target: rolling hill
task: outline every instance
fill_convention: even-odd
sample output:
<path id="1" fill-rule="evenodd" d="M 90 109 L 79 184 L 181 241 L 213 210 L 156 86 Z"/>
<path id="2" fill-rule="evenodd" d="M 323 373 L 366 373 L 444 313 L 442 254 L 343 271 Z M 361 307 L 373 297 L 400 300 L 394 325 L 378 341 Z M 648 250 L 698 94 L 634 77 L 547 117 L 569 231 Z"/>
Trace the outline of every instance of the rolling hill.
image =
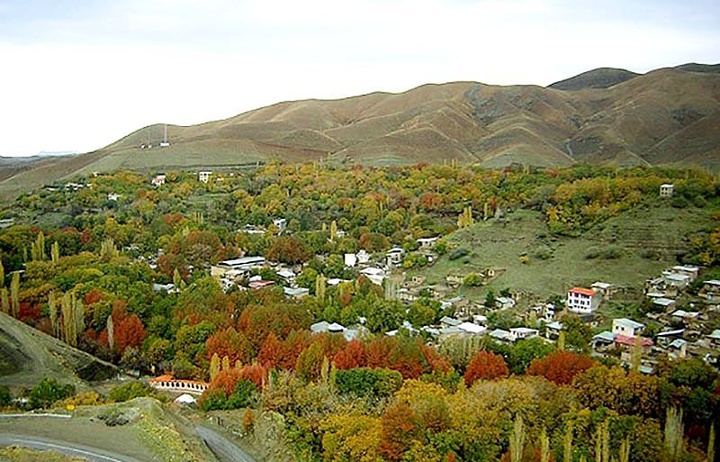
<path id="1" fill-rule="evenodd" d="M 84 381 L 105 380 L 117 374 L 117 367 L 72 347 L 3 313 L 0 313 L 0 382 L 11 387 L 22 387 L 33 386 L 44 377 L 52 377 L 63 383 L 72 383 L 81 387 Z"/>
<path id="2" fill-rule="evenodd" d="M 379 92 L 336 100 L 308 100 L 277 103 L 226 119 L 192 126 L 167 126 L 169 146 L 159 147 L 164 128 L 161 124 L 145 127 L 93 153 L 65 158 L 49 158 L 0 176 L 0 193 L 18 191 L 64 177 L 120 169 L 151 171 L 190 168 L 216 168 L 276 160 L 295 162 L 321 160 L 343 164 L 389 165 L 452 161 L 500 168 L 514 162 L 542 166 L 563 166 L 579 162 L 621 165 L 694 164 L 720 170 L 720 68 L 716 65 L 689 64 L 656 70 L 642 75 L 620 69 L 601 68 L 546 86 L 495 86 L 470 81 L 425 85 L 397 94 Z"/>

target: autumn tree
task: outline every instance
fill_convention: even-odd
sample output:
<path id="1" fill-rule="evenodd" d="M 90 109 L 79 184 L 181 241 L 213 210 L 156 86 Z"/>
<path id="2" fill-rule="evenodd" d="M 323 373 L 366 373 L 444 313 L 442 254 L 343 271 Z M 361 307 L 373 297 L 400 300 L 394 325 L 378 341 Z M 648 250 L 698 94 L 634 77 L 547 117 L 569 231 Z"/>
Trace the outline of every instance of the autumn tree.
<path id="1" fill-rule="evenodd" d="M 587 356 L 567 351 L 556 351 L 542 358 L 532 360 L 527 370 L 527 375 L 540 375 L 553 382 L 560 385 L 567 385 L 573 382 L 574 377 L 595 365 L 595 362 Z"/>
<path id="2" fill-rule="evenodd" d="M 505 361 L 502 356 L 484 350 L 479 352 L 470 360 L 464 378 L 466 386 L 470 387 L 476 380 L 493 380 L 509 376 L 509 370 Z"/>

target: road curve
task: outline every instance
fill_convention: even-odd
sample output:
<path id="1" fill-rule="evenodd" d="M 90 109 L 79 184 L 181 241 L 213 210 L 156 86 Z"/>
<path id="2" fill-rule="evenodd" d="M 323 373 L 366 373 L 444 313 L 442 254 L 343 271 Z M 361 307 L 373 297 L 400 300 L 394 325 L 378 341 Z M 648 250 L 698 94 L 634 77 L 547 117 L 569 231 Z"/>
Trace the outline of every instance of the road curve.
<path id="1" fill-rule="evenodd" d="M 50 450 L 71 456 L 78 457 L 82 457 L 92 462 L 141 462 L 143 461 L 127 456 L 77 444 L 32 436 L 25 436 L 9 434 L 0 434 L 0 446 L 18 446 L 36 450 Z"/>
<path id="2" fill-rule="evenodd" d="M 222 462 L 256 462 L 255 459 L 232 442 L 217 432 L 206 427 L 198 425 L 196 431 L 217 459 Z"/>

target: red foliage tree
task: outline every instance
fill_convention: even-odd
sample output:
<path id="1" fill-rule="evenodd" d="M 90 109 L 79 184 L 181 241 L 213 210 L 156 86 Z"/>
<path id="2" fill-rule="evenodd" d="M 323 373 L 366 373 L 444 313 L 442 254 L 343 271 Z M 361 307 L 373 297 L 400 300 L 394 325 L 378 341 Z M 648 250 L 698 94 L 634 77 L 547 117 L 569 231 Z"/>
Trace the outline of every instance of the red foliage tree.
<path id="1" fill-rule="evenodd" d="M 497 354 L 483 350 L 477 353 L 469 362 L 464 378 L 466 386 L 471 386 L 477 379 L 488 380 L 492 380 L 509 376 L 509 370 L 503 357 Z"/>
<path id="2" fill-rule="evenodd" d="M 103 293 L 98 290 L 93 288 L 84 295 L 83 301 L 86 306 L 92 305 L 96 303 L 102 299 L 103 295 Z"/>
<path id="3" fill-rule="evenodd" d="M 411 442 L 418 427 L 415 414 L 408 404 L 401 402 L 388 409 L 381 419 L 382 430 L 378 451 L 384 460 L 401 460 L 405 452 L 409 447 Z"/>
<path id="4" fill-rule="evenodd" d="M 147 336 L 143 323 L 137 315 L 128 313 L 126 309 L 126 303 L 123 301 L 116 301 L 113 305 L 112 313 L 114 336 L 114 348 L 116 353 L 121 355 L 127 347 L 140 347 Z M 107 327 L 101 333 L 98 339 L 99 343 L 109 346 Z"/>
<path id="5" fill-rule="evenodd" d="M 267 383 L 268 373 L 266 368 L 259 364 L 256 363 L 251 365 L 246 365 L 241 368 L 239 372 L 239 378 L 247 380 L 253 382 L 257 386 L 258 390 L 262 390 Z"/>
<path id="6" fill-rule="evenodd" d="M 334 365 L 338 369 L 351 369 L 366 366 L 365 348 L 363 343 L 357 339 L 353 339 L 341 350 L 337 352 L 333 358 Z"/>
<path id="7" fill-rule="evenodd" d="M 210 382 L 209 390 L 215 390 L 219 389 L 225 392 L 226 396 L 230 396 L 233 393 L 238 382 L 242 378 L 240 369 L 230 368 L 232 369 L 220 371 L 211 383 Z"/>
<path id="8" fill-rule="evenodd" d="M 232 326 L 225 329 L 218 331 L 206 340 L 206 346 L 207 358 L 211 359 L 216 352 L 220 358 L 227 356 L 233 366 L 238 360 L 245 364 L 249 363 L 253 357 L 253 353 L 252 346 L 242 333 L 237 332 Z"/>
<path id="9" fill-rule="evenodd" d="M 434 347 L 423 344 L 421 347 L 421 350 L 424 356 L 426 361 L 429 365 L 431 370 L 440 372 L 445 373 L 449 372 L 451 367 L 449 362 L 444 358 L 440 354 Z"/>
<path id="10" fill-rule="evenodd" d="M 564 385 L 570 384 L 575 376 L 597 364 L 587 356 L 567 351 L 557 351 L 542 358 L 534 359 L 528 368 L 526 373 L 529 375 L 540 375 L 557 384 Z"/>
<path id="11" fill-rule="evenodd" d="M 270 333 L 266 338 L 261 347 L 257 358 L 258 362 L 268 369 L 272 369 L 276 367 L 282 355 L 282 343 L 274 333 Z"/>

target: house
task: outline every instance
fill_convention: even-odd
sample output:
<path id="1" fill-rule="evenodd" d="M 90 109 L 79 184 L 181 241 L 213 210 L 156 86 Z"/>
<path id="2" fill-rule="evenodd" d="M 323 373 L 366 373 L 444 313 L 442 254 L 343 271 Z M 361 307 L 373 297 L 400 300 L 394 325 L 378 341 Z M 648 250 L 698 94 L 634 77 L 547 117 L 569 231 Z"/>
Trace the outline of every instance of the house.
<path id="1" fill-rule="evenodd" d="M 614 345 L 616 335 L 609 331 L 603 331 L 593 336 L 591 343 L 593 350 L 598 351 L 602 351 Z"/>
<path id="2" fill-rule="evenodd" d="M 703 300 L 710 304 L 720 304 L 720 280 L 709 280 L 704 282 L 698 294 Z"/>
<path id="3" fill-rule="evenodd" d="M 660 192 L 659 190 L 660 197 L 672 197 L 674 192 L 674 184 L 662 184 L 660 187 Z"/>
<path id="4" fill-rule="evenodd" d="M 637 345 L 641 346 L 642 354 L 648 354 L 654 342 L 649 338 L 638 336 L 633 337 L 624 335 L 615 335 L 614 346 L 621 350 L 621 359 L 625 361 L 629 361 L 632 350 Z"/>
<path id="5" fill-rule="evenodd" d="M 546 328 L 545 336 L 549 339 L 554 339 L 558 338 L 563 328 L 563 323 L 556 321 L 549 323 L 545 326 Z"/>
<path id="6" fill-rule="evenodd" d="M 368 264 L 370 261 L 371 256 L 365 249 L 361 249 L 360 251 L 356 253 L 357 261 L 357 263 L 362 264 Z"/>
<path id="7" fill-rule="evenodd" d="M 603 298 L 608 299 L 613 295 L 614 291 L 614 287 L 612 284 L 598 281 L 592 284 L 590 288 L 600 294 Z"/>
<path id="8" fill-rule="evenodd" d="M 121 195 L 116 193 L 108 193 L 107 196 L 107 200 L 109 201 L 113 201 L 117 202 Z"/>
<path id="9" fill-rule="evenodd" d="M 469 322 L 463 322 L 456 326 L 456 327 L 461 330 L 470 334 L 478 335 L 484 333 L 487 329 L 486 327 L 482 326 Z"/>
<path id="10" fill-rule="evenodd" d="M 710 341 L 711 346 L 715 347 L 720 348 L 720 329 L 715 329 L 711 334 L 707 335 L 707 336 Z"/>
<path id="11" fill-rule="evenodd" d="M 394 247 L 386 252 L 387 266 L 400 265 L 402 262 L 404 254 L 405 253 L 403 249 L 398 247 Z"/>
<path id="12" fill-rule="evenodd" d="M 348 253 L 344 254 L 344 265 L 347 267 L 355 267 L 358 261 L 357 255 L 352 253 Z"/>
<path id="13" fill-rule="evenodd" d="M 301 287 L 297 288 L 285 287 L 283 289 L 286 297 L 295 299 L 299 299 L 305 297 L 309 295 L 309 289 Z"/>
<path id="14" fill-rule="evenodd" d="M 495 304 L 497 308 L 503 310 L 507 309 L 512 308 L 514 307 L 516 303 L 515 300 L 510 297 L 497 297 L 495 301 Z"/>
<path id="15" fill-rule="evenodd" d="M 492 338 L 501 341 L 508 342 L 512 342 L 516 339 L 511 332 L 501 329 L 495 329 L 487 334 Z"/>
<path id="16" fill-rule="evenodd" d="M 522 327 L 516 328 L 510 328 L 510 333 L 515 340 L 519 340 L 539 336 L 539 330 L 530 328 Z"/>
<path id="17" fill-rule="evenodd" d="M 663 297 L 657 297 L 659 298 L 654 298 L 652 302 L 655 306 L 659 307 L 667 311 L 673 307 L 676 303 L 675 300 Z"/>
<path id="18" fill-rule="evenodd" d="M 280 234 L 284 232 L 287 228 L 287 220 L 284 218 L 275 218 L 277 219 L 273 219 L 273 224 L 278 230 L 278 234 Z"/>
<path id="19" fill-rule="evenodd" d="M 321 321 L 311 325 L 310 329 L 313 334 L 322 333 L 341 333 L 345 331 L 345 327 L 338 323 L 329 323 L 326 321 Z"/>
<path id="20" fill-rule="evenodd" d="M 198 181 L 204 183 L 208 183 L 211 175 L 213 173 L 210 171 L 200 171 L 198 174 Z"/>
<path id="21" fill-rule="evenodd" d="M 267 280 L 257 280 L 249 282 L 248 287 L 251 289 L 261 289 L 269 287 L 275 285 L 275 281 Z"/>
<path id="22" fill-rule="evenodd" d="M 592 289 L 576 287 L 568 290 L 567 301 L 567 307 L 569 311 L 580 313 L 590 313 L 596 310 L 601 303 L 602 297 L 599 293 Z"/>
<path id="23" fill-rule="evenodd" d="M 675 329 L 673 330 L 663 331 L 656 334 L 656 341 L 658 345 L 666 347 L 675 340 L 682 337 L 686 329 Z"/>
<path id="24" fill-rule="evenodd" d="M 443 316 L 440 320 L 440 323 L 442 327 L 456 327 L 460 325 L 461 321 L 447 316 Z"/>
<path id="25" fill-rule="evenodd" d="M 682 319 L 684 323 L 688 323 L 696 320 L 700 316 L 700 312 L 690 312 L 683 310 L 677 310 L 671 314 L 672 317 Z"/>
<path id="26" fill-rule="evenodd" d="M 224 275 L 230 270 L 234 270 L 242 272 L 247 272 L 255 268 L 261 268 L 266 262 L 265 257 L 255 256 L 245 257 L 236 259 L 226 260 L 220 262 L 216 265 L 211 266 L 211 276 L 216 277 L 220 277 Z"/>
<path id="27" fill-rule="evenodd" d="M 663 278 L 667 285 L 676 289 L 681 290 L 687 287 L 691 281 L 690 282 L 690 277 L 686 274 L 678 273 L 668 270 L 663 272 Z"/>
<path id="28" fill-rule="evenodd" d="M 685 358 L 687 354 L 687 342 L 683 339 L 680 338 L 676 339 L 668 345 L 668 356 L 673 359 Z"/>
<path id="29" fill-rule="evenodd" d="M 613 320 L 612 328 L 612 332 L 616 335 L 623 335 L 631 337 L 635 337 L 636 335 L 640 335 L 645 326 L 644 324 L 625 318 L 619 318 Z"/>
<path id="30" fill-rule="evenodd" d="M 700 268 L 696 266 L 690 265 L 680 265 L 672 267 L 669 271 L 676 274 L 685 275 L 689 277 L 689 282 L 694 282 L 697 278 L 699 274 Z"/>
<path id="31" fill-rule="evenodd" d="M 283 282 L 289 286 L 295 286 L 296 274 L 292 270 L 288 269 L 280 269 L 275 272 L 283 281 Z"/>
<path id="32" fill-rule="evenodd" d="M 373 283 L 382 287 L 383 281 L 385 278 L 385 273 L 382 269 L 374 267 L 368 267 L 360 271 L 360 274 L 366 277 Z"/>
<path id="33" fill-rule="evenodd" d="M 158 187 L 164 185 L 166 182 L 166 175 L 162 174 L 157 174 L 159 175 L 156 175 L 152 178 L 151 183 L 153 186 Z"/>
<path id="34" fill-rule="evenodd" d="M 462 284 L 464 277 L 460 275 L 452 274 L 448 274 L 445 279 L 447 287 L 456 288 L 460 286 Z"/>
<path id="35" fill-rule="evenodd" d="M 416 240 L 419 245 L 420 250 L 429 250 L 433 248 L 438 241 L 440 237 L 434 237 L 430 238 L 421 238 Z"/>
<path id="36" fill-rule="evenodd" d="M 401 288 L 397 290 L 396 296 L 398 300 L 405 302 L 412 302 L 418 300 L 419 297 L 408 289 L 406 288 Z"/>

